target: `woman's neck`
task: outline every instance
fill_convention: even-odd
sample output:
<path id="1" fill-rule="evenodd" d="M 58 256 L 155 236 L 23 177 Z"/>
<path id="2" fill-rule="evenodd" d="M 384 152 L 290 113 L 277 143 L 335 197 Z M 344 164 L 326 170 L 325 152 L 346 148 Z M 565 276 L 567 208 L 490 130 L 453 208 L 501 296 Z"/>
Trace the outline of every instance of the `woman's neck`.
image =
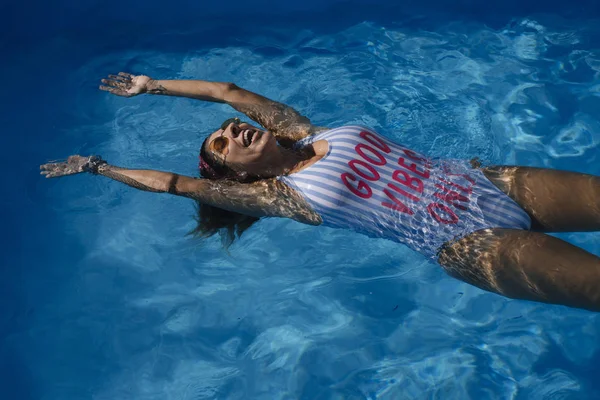
<path id="1" fill-rule="evenodd" d="M 321 158 L 327 153 L 327 143 L 323 141 L 325 143 L 325 147 L 316 145 L 321 141 L 314 145 L 309 145 L 299 150 L 294 150 L 282 147 L 277 148 L 279 151 L 271 153 L 271 156 L 268 162 L 269 167 L 256 175 L 263 178 L 287 175 L 297 172 Z"/>
<path id="2" fill-rule="evenodd" d="M 282 150 L 290 152 L 287 154 L 283 153 L 284 157 L 288 164 L 289 168 L 283 174 L 289 174 L 297 172 L 313 164 L 325 156 L 329 150 L 329 144 L 324 140 L 319 140 L 305 147 L 300 151 L 296 151 L 284 149 Z"/>
<path id="3" fill-rule="evenodd" d="M 307 148 L 300 150 L 293 150 L 285 148 L 280 148 L 279 159 L 275 164 L 277 166 L 274 171 L 277 176 L 290 174 L 300 169 L 310 161 L 315 155 L 314 151 L 312 148 Z"/>

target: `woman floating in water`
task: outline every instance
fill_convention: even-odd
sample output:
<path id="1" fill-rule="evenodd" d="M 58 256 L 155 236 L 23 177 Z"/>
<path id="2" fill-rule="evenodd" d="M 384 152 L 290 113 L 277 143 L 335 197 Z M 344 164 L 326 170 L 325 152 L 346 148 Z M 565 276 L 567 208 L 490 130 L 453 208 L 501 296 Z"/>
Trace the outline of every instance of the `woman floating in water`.
<path id="1" fill-rule="evenodd" d="M 452 160 L 434 160 L 391 141 L 366 127 L 346 126 L 333 129 L 318 128 L 292 108 L 230 84 L 195 80 L 154 80 L 149 77 L 120 73 L 103 80 L 100 89 L 119 96 L 130 97 L 145 93 L 159 95 L 180 96 L 227 104 L 260 124 L 264 130 L 234 118 L 226 121 L 204 141 L 200 149 L 199 168 L 203 180 L 167 172 L 116 167 L 97 157 L 70 156 L 67 161 L 42 165 L 40 173 L 50 178 L 86 172 L 111 178 L 138 189 L 189 197 L 202 204 L 196 233 L 207 236 L 223 230 L 233 239 L 261 217 L 286 217 L 303 223 L 355 230 L 372 237 L 385 238 L 402 243 L 435 260 L 452 276 L 483 289 L 512 298 L 530 300 L 600 311 L 600 258 L 543 232 L 600 231 L 600 177 L 571 172 L 518 166 L 494 166 L 482 168 L 475 163 Z"/>

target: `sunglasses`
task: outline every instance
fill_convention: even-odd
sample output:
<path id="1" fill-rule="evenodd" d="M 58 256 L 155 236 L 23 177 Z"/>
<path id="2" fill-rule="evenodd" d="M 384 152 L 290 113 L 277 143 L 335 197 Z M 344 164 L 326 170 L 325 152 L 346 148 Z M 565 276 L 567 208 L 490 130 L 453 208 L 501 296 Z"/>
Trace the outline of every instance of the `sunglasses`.
<path id="1" fill-rule="evenodd" d="M 230 118 L 226 120 L 221 124 L 220 129 L 222 131 L 221 135 L 216 138 L 211 142 L 209 147 L 211 151 L 221 154 L 225 157 L 223 154 L 225 150 L 229 144 L 229 139 L 224 136 L 225 130 L 229 125 L 233 123 L 239 126 L 242 122 L 239 118 L 235 117 L 236 118 Z M 222 161 L 225 162 L 225 160 Z"/>

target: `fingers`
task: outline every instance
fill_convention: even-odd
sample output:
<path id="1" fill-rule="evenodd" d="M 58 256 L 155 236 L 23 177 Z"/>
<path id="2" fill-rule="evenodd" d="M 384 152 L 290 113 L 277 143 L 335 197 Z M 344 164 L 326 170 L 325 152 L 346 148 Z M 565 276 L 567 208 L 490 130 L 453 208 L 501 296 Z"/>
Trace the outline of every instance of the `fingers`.
<path id="1" fill-rule="evenodd" d="M 40 170 L 45 171 L 52 170 L 57 168 L 66 163 L 62 162 L 58 162 L 56 163 L 47 163 L 40 166 Z"/>
<path id="2" fill-rule="evenodd" d="M 54 172 L 50 171 L 43 171 L 39 173 L 44 176 L 45 176 L 46 179 L 56 177 L 56 174 Z"/>
<path id="3" fill-rule="evenodd" d="M 116 84 L 120 83 L 125 84 L 131 84 L 132 81 L 135 76 L 131 74 L 123 72 L 119 72 L 118 75 L 110 74 L 108 76 L 109 79 L 104 79 L 101 81 L 111 82 Z"/>
<path id="4" fill-rule="evenodd" d="M 124 83 L 131 82 L 132 78 L 125 75 L 120 75 L 125 73 L 119 73 L 119 75 L 115 75 L 109 74 L 109 78 L 115 81 Z"/>
<path id="5" fill-rule="evenodd" d="M 48 178 L 58 177 L 64 175 L 65 164 L 63 163 L 49 163 L 40 166 L 40 174 L 45 177 Z"/>
<path id="6" fill-rule="evenodd" d="M 132 78 L 128 77 L 124 75 L 114 75 L 110 74 L 107 79 L 101 79 L 101 82 L 106 85 L 126 90 L 126 89 L 131 88 L 132 84 Z"/>
<path id="7" fill-rule="evenodd" d="M 48 178 L 52 178 L 76 174 L 78 174 L 86 171 L 86 164 L 92 157 L 85 157 L 78 155 L 73 155 L 68 157 L 66 161 L 54 161 L 40 165 L 40 174 Z"/>
<path id="8" fill-rule="evenodd" d="M 134 95 L 128 91 L 132 86 L 132 79 L 133 75 L 122 72 L 117 75 L 110 74 L 107 79 L 102 79 L 101 81 L 103 85 L 98 86 L 100 90 L 107 91 L 115 95 L 126 97 L 130 97 Z"/>
<path id="9" fill-rule="evenodd" d="M 101 85 L 99 87 L 100 90 L 107 91 L 113 93 L 116 91 L 118 91 L 119 90 L 113 87 Z"/>
<path id="10" fill-rule="evenodd" d="M 131 94 L 124 90 L 118 88 L 107 86 L 100 85 L 98 89 L 109 92 L 112 94 L 119 95 L 117 96 L 131 97 Z"/>
<path id="11" fill-rule="evenodd" d="M 116 80 L 106 79 L 102 79 L 101 82 L 106 85 L 122 89 L 126 89 L 131 86 L 130 83 Z"/>
<path id="12" fill-rule="evenodd" d="M 65 173 L 62 171 L 57 171 L 59 172 L 53 171 L 50 171 L 46 172 L 40 173 L 45 176 L 46 179 L 54 178 L 59 177 L 65 176 L 71 174 L 69 173 Z"/>
<path id="13" fill-rule="evenodd" d="M 131 97 L 143 92 L 141 83 L 138 88 L 138 83 L 135 78 L 144 77 L 140 75 L 138 76 L 124 72 L 120 72 L 116 75 L 110 73 L 107 78 L 101 80 L 102 85 L 99 86 L 99 89 L 123 97 Z"/>
<path id="14" fill-rule="evenodd" d="M 70 168 L 66 165 L 62 165 L 55 168 L 51 168 L 45 169 L 40 171 L 40 175 L 44 176 L 47 178 L 52 178 L 59 177 L 76 174 L 83 172 L 79 170 Z"/>

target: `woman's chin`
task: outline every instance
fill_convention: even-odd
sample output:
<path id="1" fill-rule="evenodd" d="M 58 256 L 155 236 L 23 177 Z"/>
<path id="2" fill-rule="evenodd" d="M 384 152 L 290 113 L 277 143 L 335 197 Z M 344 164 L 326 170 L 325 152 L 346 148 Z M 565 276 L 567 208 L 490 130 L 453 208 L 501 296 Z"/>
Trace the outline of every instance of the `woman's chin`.
<path id="1" fill-rule="evenodd" d="M 275 135 L 269 131 L 265 131 L 263 134 L 263 137 L 265 137 L 269 139 L 269 141 L 277 142 Z"/>

